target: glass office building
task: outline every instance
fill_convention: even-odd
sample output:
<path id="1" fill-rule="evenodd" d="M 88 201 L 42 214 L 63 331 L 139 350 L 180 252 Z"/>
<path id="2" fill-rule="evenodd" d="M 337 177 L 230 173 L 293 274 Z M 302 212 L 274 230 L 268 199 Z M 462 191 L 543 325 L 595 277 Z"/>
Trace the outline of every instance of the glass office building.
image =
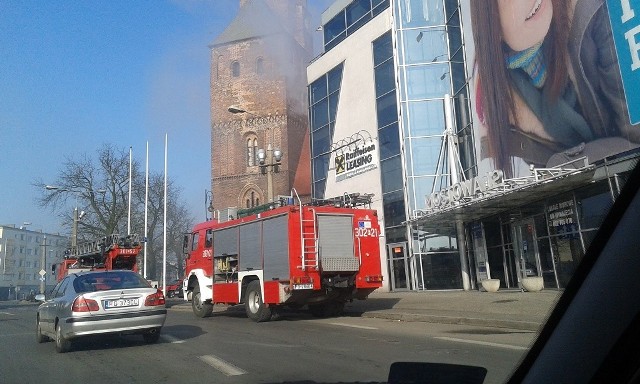
<path id="1" fill-rule="evenodd" d="M 445 179 L 448 169 L 441 167 L 440 153 L 445 132 L 445 95 L 459 97 L 466 104 L 465 68 L 458 0 L 402 1 L 358 0 L 354 1 L 336 1 L 323 15 L 324 52 L 308 68 L 310 107 L 313 197 L 322 198 L 349 192 L 375 193 L 374 207 L 383 214 L 384 232 L 381 261 L 388 270 L 387 283 L 389 289 L 441 289 L 460 288 L 461 267 L 455 239 L 449 236 L 421 237 L 410 230 L 407 223 L 414 211 L 424 208 L 424 197 Z M 350 149 L 347 143 L 353 143 L 354 150 L 359 141 L 375 143 L 377 164 L 373 169 L 345 179 L 336 174 L 335 159 Z M 419 236 L 420 247 L 414 251 L 410 238 Z"/>
<path id="2" fill-rule="evenodd" d="M 375 194 L 374 207 L 382 214 L 381 261 L 385 275 L 385 287 L 392 290 L 480 289 L 482 279 L 499 279 L 502 288 L 522 289 L 522 279 L 533 277 L 543 279 L 545 288 L 563 288 L 600 224 L 605 207 L 614 200 L 637 156 L 636 144 L 625 145 L 620 150 L 597 159 L 578 155 L 567 163 L 553 165 L 532 161 L 520 154 L 509 157 L 513 170 L 496 166 L 499 162 L 491 158 L 495 148 L 487 149 L 486 129 L 478 111 L 475 46 L 478 38 L 472 34 L 471 0 L 338 0 L 321 16 L 325 51 L 308 66 L 312 162 L 313 197 L 323 198 L 356 192 Z M 339 159 L 370 156 L 353 169 L 342 169 Z M 518 146 L 524 150 L 529 143 L 522 141 Z"/>

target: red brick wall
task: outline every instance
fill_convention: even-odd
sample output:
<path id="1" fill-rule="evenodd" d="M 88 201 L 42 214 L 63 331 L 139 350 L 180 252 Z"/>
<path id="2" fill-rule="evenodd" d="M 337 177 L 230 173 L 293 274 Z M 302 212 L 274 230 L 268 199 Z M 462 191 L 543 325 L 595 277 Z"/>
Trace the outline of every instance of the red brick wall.
<path id="1" fill-rule="evenodd" d="M 310 49 L 304 49 L 292 36 L 280 35 L 239 41 L 211 48 L 211 116 L 212 120 L 211 157 L 213 203 L 216 210 L 236 206 L 245 208 L 247 195 L 253 190 L 260 203 L 267 203 L 267 177 L 261 174 L 258 166 L 247 166 L 247 137 L 257 137 L 259 148 L 266 149 L 269 143 L 283 151 L 284 155 L 280 172 L 274 175 L 274 195 L 289 195 L 294 182 L 300 193 L 307 193 L 310 189 L 310 167 L 308 149 L 308 129 L 306 85 L 306 66 L 311 56 Z M 280 12 L 295 11 L 295 2 L 275 0 L 273 4 L 280 4 L 276 10 Z M 233 105 L 240 107 L 251 113 L 235 114 L 228 112 L 228 107 Z M 238 78 L 232 75 L 232 62 L 239 62 L 240 72 Z M 258 57 L 263 59 L 264 74 L 256 73 Z"/>

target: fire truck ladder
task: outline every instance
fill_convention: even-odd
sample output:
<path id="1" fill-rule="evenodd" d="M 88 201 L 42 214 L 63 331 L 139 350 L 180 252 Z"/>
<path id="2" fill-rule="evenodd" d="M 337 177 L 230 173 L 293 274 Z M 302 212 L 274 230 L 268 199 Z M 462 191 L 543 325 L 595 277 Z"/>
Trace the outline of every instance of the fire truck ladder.
<path id="1" fill-rule="evenodd" d="M 306 271 L 308 268 L 318 270 L 319 266 L 319 252 L 317 230 L 316 213 L 314 208 L 308 208 L 312 217 L 308 219 L 305 219 L 304 212 L 305 207 L 303 207 L 301 200 L 295 189 L 292 189 L 292 195 L 295 194 L 299 205 L 301 244 L 302 253 L 301 258 L 301 270 Z"/>
<path id="2" fill-rule="evenodd" d="M 99 254 L 102 252 L 103 246 L 105 251 L 110 250 L 113 245 L 117 243 L 119 235 L 114 234 L 109 236 L 103 237 L 90 241 L 78 244 L 76 248 L 71 250 L 71 256 L 79 258 L 85 256 Z"/>

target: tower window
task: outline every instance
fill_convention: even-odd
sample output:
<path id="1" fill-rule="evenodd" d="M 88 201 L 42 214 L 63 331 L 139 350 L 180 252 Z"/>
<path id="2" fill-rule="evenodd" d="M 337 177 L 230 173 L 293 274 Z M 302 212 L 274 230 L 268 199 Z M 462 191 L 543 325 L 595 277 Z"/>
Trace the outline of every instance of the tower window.
<path id="1" fill-rule="evenodd" d="M 264 73 L 264 59 L 262 58 L 258 58 L 256 62 L 256 73 L 259 75 L 263 75 Z"/>
<path id="2" fill-rule="evenodd" d="M 249 137 L 247 140 L 247 166 L 253 166 L 257 165 L 257 146 L 258 146 L 257 142 L 257 138 L 253 137 Z"/>
<path id="3" fill-rule="evenodd" d="M 240 64 L 238 61 L 234 61 L 231 65 L 232 75 L 234 77 L 239 77 L 240 75 Z"/>

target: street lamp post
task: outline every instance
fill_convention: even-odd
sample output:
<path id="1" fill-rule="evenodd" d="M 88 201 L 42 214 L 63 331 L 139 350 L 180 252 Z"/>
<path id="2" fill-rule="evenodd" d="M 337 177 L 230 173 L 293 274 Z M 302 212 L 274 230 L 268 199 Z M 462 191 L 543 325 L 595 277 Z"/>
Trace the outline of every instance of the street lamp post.
<path id="1" fill-rule="evenodd" d="M 262 174 L 267 176 L 267 198 L 268 202 L 272 202 L 274 197 L 273 177 L 273 173 L 278 173 L 283 154 L 280 149 L 272 147 L 270 142 L 267 147 L 266 152 L 263 148 L 258 149 L 257 155 Z M 238 106 L 233 105 L 228 107 L 228 112 L 235 114 L 241 114 L 245 113 L 251 115 L 258 116 Z"/>
<path id="2" fill-rule="evenodd" d="M 267 175 L 267 191 L 268 195 L 267 197 L 269 202 L 272 202 L 274 197 L 273 189 L 273 173 L 278 173 L 280 164 L 282 159 L 282 153 L 280 149 L 273 149 L 271 144 L 269 143 L 267 147 L 266 154 L 264 149 L 258 149 L 257 158 L 258 156 L 259 164 L 261 169 L 261 173 Z"/>

